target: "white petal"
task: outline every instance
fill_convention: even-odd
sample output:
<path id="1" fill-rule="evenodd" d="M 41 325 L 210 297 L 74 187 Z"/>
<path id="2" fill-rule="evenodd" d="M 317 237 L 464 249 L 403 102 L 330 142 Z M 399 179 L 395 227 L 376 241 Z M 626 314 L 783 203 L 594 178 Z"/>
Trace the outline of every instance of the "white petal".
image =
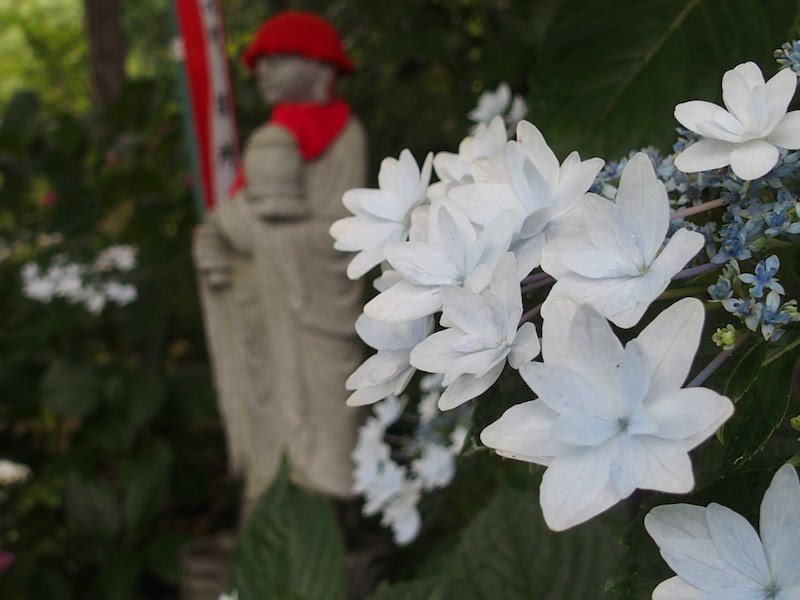
<path id="1" fill-rule="evenodd" d="M 401 228 L 395 223 L 360 217 L 347 217 L 334 222 L 331 226 L 329 232 L 336 241 L 334 245 L 335 249 L 342 251 L 356 251 L 398 240 L 401 234 Z"/>
<path id="2" fill-rule="evenodd" d="M 506 211 L 512 211 L 520 216 L 520 222 L 526 212 L 519 199 L 511 186 L 505 183 L 473 183 L 453 188 L 447 197 L 456 205 L 466 213 L 471 222 L 485 226 Z"/>
<path id="3" fill-rule="evenodd" d="M 771 570 L 784 584 L 800 576 L 800 483 L 795 469 L 788 464 L 781 467 L 776 473 L 761 502 L 760 533 Z"/>
<path id="4" fill-rule="evenodd" d="M 554 183 L 558 180 L 559 170 L 559 166 L 557 158 L 546 142 L 542 134 L 534 125 L 527 121 L 520 121 L 517 126 L 517 141 L 532 153 L 537 169 L 542 174 L 546 181 Z"/>
<path id="5" fill-rule="evenodd" d="M 731 153 L 737 148 L 739 144 L 711 139 L 702 139 L 688 147 L 675 157 L 674 166 L 679 170 L 686 173 L 691 173 L 712 170 L 728 166 L 731 160 Z"/>
<path id="6" fill-rule="evenodd" d="M 793 150 L 800 149 L 800 111 L 791 111 L 784 116 L 766 139 L 766 141 L 779 147 Z"/>
<path id="7" fill-rule="evenodd" d="M 706 593 L 688 584 L 679 577 L 676 576 L 661 583 L 655 588 L 652 594 L 652 600 L 706 600 Z"/>
<path id="8" fill-rule="evenodd" d="M 699 539 L 684 539 L 673 541 L 668 548 L 661 548 L 661 555 L 673 571 L 691 585 L 708 592 L 722 588 L 733 588 L 744 587 L 745 582 L 741 580 L 741 575 L 722 558 L 711 540 Z"/>
<path id="9" fill-rule="evenodd" d="M 638 228 L 645 259 L 649 262 L 654 257 L 664 241 L 669 224 L 669 203 L 665 186 L 657 178 L 650 159 L 644 153 L 638 153 L 629 160 L 622 173 L 615 204 L 632 216 Z"/>
<path id="10" fill-rule="evenodd" d="M 731 401 L 710 389 L 695 387 L 697 388 L 679 389 L 662 393 L 648 405 L 647 412 L 658 424 L 657 436 L 671 440 L 682 440 L 686 450 L 690 450 L 707 439 L 733 414 L 734 408 Z"/>
<path id="11" fill-rule="evenodd" d="M 651 266 L 650 270 L 659 274 L 664 278 L 668 280 L 684 268 L 687 263 L 702 249 L 705 243 L 704 236 L 698 232 L 695 232 L 682 228 L 675 232 Z"/>
<path id="12" fill-rule="evenodd" d="M 391 324 L 395 324 L 420 318 L 434 313 L 441 308 L 441 300 L 438 287 L 418 286 L 406 281 L 400 281 L 389 289 L 381 293 L 364 306 L 364 313 L 371 318 Z"/>
<path id="13" fill-rule="evenodd" d="M 651 436 L 641 436 L 647 456 L 647 469 L 638 488 L 656 490 L 671 493 L 688 493 L 694 486 L 694 477 L 690 458 L 680 442 L 675 442 Z"/>
<path id="14" fill-rule="evenodd" d="M 619 425 L 611 420 L 588 413 L 572 413 L 559 416 L 553 425 L 552 432 L 554 438 L 566 444 L 577 446 L 596 446 L 608 440 L 620 431 Z"/>
<path id="15" fill-rule="evenodd" d="M 536 328 L 533 323 L 525 322 L 517 331 L 508 356 L 508 361 L 511 367 L 518 370 L 522 365 L 533 360 L 539 354 L 541 346 Z"/>
<path id="16" fill-rule="evenodd" d="M 616 415 L 600 390 L 581 373 L 572 369 L 536 362 L 531 362 L 521 366 L 519 371 L 523 379 L 544 403 L 560 414 L 591 414 L 610 421 L 614 419 Z"/>
<path id="17" fill-rule="evenodd" d="M 354 390 L 359 388 L 382 383 L 389 380 L 408 365 L 404 364 L 403 357 L 391 352 L 380 352 L 370 357 L 351 374 L 346 381 L 345 387 L 349 390 Z"/>
<path id="18" fill-rule="evenodd" d="M 767 120 L 765 130 L 770 133 L 775 126 L 784 116 L 795 92 L 797 84 L 797 75 L 790 69 L 782 69 L 767 82 L 765 88 Z"/>
<path id="19" fill-rule="evenodd" d="M 417 368 L 430 373 L 445 373 L 457 359 L 461 357 L 462 353 L 456 351 L 452 348 L 465 335 L 459 329 L 447 329 L 433 334 L 414 347 L 410 354 L 410 363 Z"/>
<path id="20" fill-rule="evenodd" d="M 598 388 L 600 392 L 609 395 L 617 393 L 617 382 L 615 373 L 623 359 L 623 348 L 607 321 L 596 311 L 586 304 L 578 307 L 567 331 L 568 339 L 568 350 L 573 368 Z M 615 414 L 615 407 L 609 405 L 607 414 Z"/>
<path id="21" fill-rule="evenodd" d="M 748 77 L 741 65 L 738 67 L 728 71 L 724 74 L 722 79 L 723 101 L 726 107 L 742 124 L 747 125 L 750 123 L 750 117 L 748 112 L 748 108 L 751 92 L 755 86 L 749 83 L 753 83 L 752 78 Z M 755 85 L 763 85 L 763 83 Z"/>
<path id="22" fill-rule="evenodd" d="M 347 406 L 356 407 L 375 403 L 397 392 L 398 387 L 401 387 L 402 382 L 406 382 L 402 385 L 403 389 L 415 372 L 414 368 L 407 372 L 407 377 L 392 379 L 377 385 L 364 387 L 356 390 L 349 396 L 346 402 Z"/>
<path id="23" fill-rule="evenodd" d="M 567 294 L 577 301 L 589 304 L 602 315 L 621 327 L 633 327 L 646 309 L 646 304 L 635 314 L 631 315 L 625 312 L 639 307 L 634 294 L 635 289 L 639 286 L 639 278 L 627 277 L 622 277 L 598 279 L 591 279 L 577 275 L 571 274 L 559 279 L 552 289 L 551 294 Z M 621 320 L 617 315 L 623 316 Z"/>
<path id="24" fill-rule="evenodd" d="M 442 250 L 431 245 L 409 241 L 394 243 L 387 245 L 385 251 L 386 258 L 395 270 L 411 283 L 422 286 L 445 285 L 453 284 L 459 279 L 460 273 L 448 255 Z"/>
<path id="25" fill-rule="evenodd" d="M 443 310 L 447 317 L 447 321 L 450 325 L 458 328 L 465 332 L 476 334 L 486 339 L 497 338 L 498 342 L 505 337 L 505 329 L 500 330 L 500 324 L 495 321 L 494 314 L 487 299 L 476 293 L 466 289 L 449 286 L 441 289 L 441 295 L 443 302 Z"/>
<path id="26" fill-rule="evenodd" d="M 511 407 L 496 421 L 485 428 L 480 435 L 482 443 L 510 458 L 541 464 L 546 464 L 550 462 L 551 457 L 563 450 L 563 446 L 552 437 L 552 427 L 557 414 L 538 399 Z"/>
<path id="27" fill-rule="evenodd" d="M 554 531 L 560 531 L 577 524 L 574 517 L 580 512 L 584 522 L 609 507 L 608 500 L 599 503 L 609 477 L 610 467 L 610 450 L 603 445 L 599 447 L 581 448 L 573 448 L 556 456 L 544 474 L 540 488 L 540 502 L 545 520 L 549 528 Z"/>
<path id="28" fill-rule="evenodd" d="M 542 306 L 541 313 L 543 320 L 542 353 L 545 363 L 556 366 L 569 367 L 572 363 L 572 358 L 569 351 L 568 338 L 564 333 L 568 332 L 579 305 L 573 298 L 564 294 L 556 294 L 551 292 L 546 299 Z M 622 348 L 620 343 L 619 351 L 621 355 Z"/>
<path id="29" fill-rule="evenodd" d="M 649 511 L 644 520 L 645 529 L 661 549 L 669 549 L 674 542 L 687 539 L 701 539 L 710 540 L 710 534 L 706 520 L 704 507 L 686 504 L 672 504 L 658 506 Z"/>
<path id="30" fill-rule="evenodd" d="M 741 145 L 731 153 L 730 160 L 731 168 L 737 176 L 745 180 L 750 180 L 759 178 L 768 173 L 775 165 L 779 158 L 779 153 L 777 148 L 772 144 L 762 140 L 754 140 Z"/>
<path id="31" fill-rule="evenodd" d="M 576 152 L 573 152 L 563 163 L 560 174 L 559 182 L 554 195 L 554 218 L 558 218 L 572 210 L 591 186 L 605 162 L 599 158 L 594 158 L 581 162 Z M 572 161 L 569 160 L 574 157 Z"/>
<path id="32" fill-rule="evenodd" d="M 702 301 L 692 298 L 686 298 L 675 303 L 661 313 L 639 334 L 638 339 L 644 350 L 653 369 L 653 376 L 648 397 L 655 399 L 665 391 L 680 388 L 687 377 L 700 341 L 705 313 Z"/>
<path id="33" fill-rule="evenodd" d="M 430 330 L 432 323 L 428 320 L 391 325 L 372 319 L 362 314 L 356 321 L 355 328 L 360 338 L 371 347 L 380 350 L 393 350 L 412 347 L 424 338 Z"/>
<path id="34" fill-rule="evenodd" d="M 706 517 L 712 541 L 720 555 L 728 564 L 740 574 L 740 578 L 749 585 L 767 587 L 770 583 L 770 574 L 763 548 L 757 533 L 745 518 L 728 508 L 712 502 L 706 509 Z"/>
<path id="35" fill-rule="evenodd" d="M 647 457 L 638 436 L 624 434 L 617 438 L 615 443 L 616 453 L 612 460 L 610 471 L 610 482 L 617 495 L 621 498 L 627 498 L 641 483 L 647 467 Z"/>
<path id="36" fill-rule="evenodd" d="M 744 129 L 737 119 L 726 110 L 714 104 L 704 101 L 691 101 L 679 104 L 675 107 L 674 114 L 675 118 L 686 128 L 699 134 L 698 125 L 705 122 L 713 122 L 717 123 L 733 133 L 743 133 Z"/>
<path id="37" fill-rule="evenodd" d="M 474 398 L 480 395 L 490 388 L 498 379 L 505 365 L 505 360 L 497 365 L 482 377 L 476 377 L 466 374 L 461 376 L 445 389 L 438 402 L 438 406 L 440 410 L 449 410 L 458 406 L 469 400 Z"/>

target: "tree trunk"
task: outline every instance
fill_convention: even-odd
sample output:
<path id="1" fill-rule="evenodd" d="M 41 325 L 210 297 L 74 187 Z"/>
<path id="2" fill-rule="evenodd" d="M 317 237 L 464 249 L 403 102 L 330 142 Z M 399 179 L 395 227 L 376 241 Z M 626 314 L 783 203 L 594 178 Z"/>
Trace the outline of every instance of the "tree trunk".
<path id="1" fill-rule="evenodd" d="M 94 108 L 99 110 L 105 107 L 119 95 L 125 80 L 125 44 L 122 25 L 122 0 L 84 0 L 85 20 L 89 41 L 89 57 L 91 96 Z"/>

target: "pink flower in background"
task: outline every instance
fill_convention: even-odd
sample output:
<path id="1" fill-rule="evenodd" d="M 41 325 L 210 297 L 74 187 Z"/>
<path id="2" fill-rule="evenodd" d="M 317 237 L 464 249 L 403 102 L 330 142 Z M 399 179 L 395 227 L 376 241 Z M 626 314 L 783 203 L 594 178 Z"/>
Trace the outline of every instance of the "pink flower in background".
<path id="1" fill-rule="evenodd" d="M 40 197 L 38 202 L 40 207 L 48 207 L 53 205 L 58 199 L 58 194 L 51 190 L 49 190 Z"/>
<path id="2" fill-rule="evenodd" d="M 1 574 L 9 569 L 15 561 L 15 555 L 10 552 L 0 550 L 0 574 Z"/>

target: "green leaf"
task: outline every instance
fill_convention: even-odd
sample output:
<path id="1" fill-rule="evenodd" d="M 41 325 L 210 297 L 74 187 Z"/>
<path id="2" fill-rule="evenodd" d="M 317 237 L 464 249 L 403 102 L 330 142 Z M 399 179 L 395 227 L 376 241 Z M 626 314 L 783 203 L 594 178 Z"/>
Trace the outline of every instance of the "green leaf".
<path id="1" fill-rule="evenodd" d="M 234 561 L 233 588 L 238 591 L 240 600 L 262 600 L 266 598 L 279 598 L 283 600 L 338 600 L 345 597 L 345 556 L 344 543 L 334 514 L 327 500 L 299 489 L 288 481 L 288 468 L 285 463 L 276 479 L 258 500 L 240 535 Z"/>
<path id="2" fill-rule="evenodd" d="M 104 593 L 103 597 L 109 600 L 127 600 L 134 598 L 134 594 L 141 570 L 141 559 L 136 553 L 129 551 L 118 551 L 105 558 L 101 565 L 101 569 L 98 575 L 100 586 Z"/>
<path id="3" fill-rule="evenodd" d="M 608 573 L 612 573 L 624 549 L 616 542 L 622 533 L 614 523 L 616 518 L 613 511 L 566 532 L 554 533 L 547 528 L 534 493 L 502 488 L 490 503 L 462 533 L 459 543 L 437 576 L 382 588 L 370 600 L 479 600 L 489 598 L 501 598 L 505 600 L 559 600 L 566 597 L 572 600 L 596 600 L 602 596 Z"/>
<path id="4" fill-rule="evenodd" d="M 44 375 L 42 382 L 42 401 L 44 405 L 63 417 L 72 417 L 83 418 L 89 415 L 96 407 L 99 399 L 97 374 L 90 365 L 73 363 L 66 360 L 58 360 L 52 363 Z"/>
<path id="5" fill-rule="evenodd" d="M 70 523 L 83 534 L 89 537 L 110 540 L 114 538 L 120 530 L 122 523 L 122 515 L 118 500 L 112 487 L 103 480 L 90 480 L 76 473 L 72 473 L 67 480 L 65 492 L 67 517 Z"/>
<path id="6" fill-rule="evenodd" d="M 135 460 L 124 477 L 125 483 L 123 503 L 126 531 L 131 534 L 135 533 L 141 525 L 158 513 L 165 501 L 169 490 L 170 476 L 172 464 L 172 454 L 166 444 L 159 442 L 148 448 L 139 456 Z"/>
<path id="7" fill-rule="evenodd" d="M 693 99 L 720 100 L 722 72 L 748 60 L 759 62 L 768 77 L 778 69 L 771 57 L 772 50 L 788 39 L 790 26 L 799 12 L 795 3 L 757 0 L 660 0 L 645 2 L 634 0 L 609 0 L 599 3 L 563 0 L 546 34 L 541 57 L 533 74 L 532 121 L 541 124 L 545 135 L 562 155 L 576 149 L 583 155 L 597 155 L 613 159 L 646 145 L 668 148 L 675 139 L 673 111 L 675 104 Z"/>

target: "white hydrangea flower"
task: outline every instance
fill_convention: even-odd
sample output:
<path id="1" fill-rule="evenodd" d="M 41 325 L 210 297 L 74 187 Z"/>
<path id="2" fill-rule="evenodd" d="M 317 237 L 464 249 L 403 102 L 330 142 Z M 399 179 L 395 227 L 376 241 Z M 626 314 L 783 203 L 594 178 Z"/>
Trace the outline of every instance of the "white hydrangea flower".
<path id="1" fill-rule="evenodd" d="M 421 170 L 410 151 L 402 150 L 399 159 L 388 157 L 382 161 L 378 177 L 379 189 L 353 189 L 346 191 L 341 201 L 354 216 L 338 220 L 330 227 L 330 233 L 336 241 L 334 246 L 337 250 L 358 252 L 348 265 L 347 274 L 351 279 L 358 279 L 385 259 L 384 250 L 387 243 L 408 239 L 412 211 L 425 200 L 432 169 L 432 153 L 427 155 Z"/>
<path id="2" fill-rule="evenodd" d="M 549 242 L 542 252 L 542 269 L 558 280 L 550 294 L 566 293 L 578 301 L 588 303 L 619 327 L 628 328 L 636 325 L 652 302 L 667 288 L 673 276 L 704 247 L 705 242 L 702 233 L 679 229 L 662 249 L 670 221 L 668 197 L 664 186 L 657 178 L 649 158 L 644 153 L 639 153 L 629 160 L 622 173 L 615 203 L 594 194 L 587 194 L 582 202 L 583 228 L 572 235 L 566 235 Z"/>
<path id="3" fill-rule="evenodd" d="M 677 575 L 659 584 L 652 594 L 653 600 L 797 600 L 800 596 L 800 483 L 795 469 L 787 463 L 778 470 L 762 500 L 760 518 L 760 536 L 745 518 L 726 507 L 713 503 L 706 508 L 685 504 L 664 505 L 652 509 L 645 518 L 645 528 L 659 547 L 662 557 Z"/>
<path id="4" fill-rule="evenodd" d="M 513 214 L 507 213 L 501 214 L 478 233 L 469 220 L 458 207 L 436 202 L 430 209 L 428 238 L 427 243 L 411 241 L 388 244 L 385 249 L 386 258 L 394 269 L 404 278 L 369 302 L 364 309 L 365 314 L 371 318 L 393 324 L 423 317 L 437 312 L 442 307 L 442 299 L 439 292 L 442 286 L 462 286 L 478 293 L 488 285 L 498 261 L 507 252 L 511 237 Z"/>
<path id="5" fill-rule="evenodd" d="M 0 459 L 0 486 L 10 486 L 22 483 L 29 479 L 32 473 L 30 468 L 25 465 L 4 459 Z"/>
<path id="6" fill-rule="evenodd" d="M 508 137 L 503 118 L 498 115 L 492 118 L 488 124 L 480 123 L 472 134 L 461 141 L 458 148 L 458 153 L 454 153 L 443 151 L 436 154 L 433 159 L 433 167 L 440 181 L 430 186 L 428 194 L 432 198 L 440 198 L 446 195 L 447 190 L 452 188 L 453 184 L 460 184 L 472 182 L 472 164 L 476 159 L 493 156 L 504 152 Z"/>
<path id="7" fill-rule="evenodd" d="M 92 269 L 97 272 L 103 272 L 111 270 L 116 270 L 124 272 L 128 272 L 135 268 L 137 263 L 137 249 L 129 245 L 112 245 L 102 251 L 95 259 Z"/>
<path id="8" fill-rule="evenodd" d="M 488 90 L 484 91 L 479 97 L 477 107 L 468 113 L 468 118 L 474 122 L 479 123 L 488 123 L 495 117 L 503 114 L 509 106 L 512 96 L 510 86 L 505 82 L 501 82 L 495 91 Z"/>
<path id="9" fill-rule="evenodd" d="M 704 316 L 703 302 L 689 297 L 670 306 L 623 348 L 606 320 L 587 304 L 578 305 L 564 295 L 544 316 L 543 363 L 532 362 L 520 367 L 520 374 L 539 399 L 514 406 L 481 433 L 482 442 L 504 456 L 548 466 L 540 487 L 540 503 L 547 526 L 558 532 L 588 520 L 630 495 L 637 488 L 684 494 L 693 488 L 694 478 L 688 452 L 706 439 L 733 414 L 733 404 L 726 398 L 706 388 L 680 389 L 688 374 L 700 340 Z"/>
<path id="10" fill-rule="evenodd" d="M 421 525 L 421 517 L 417 507 L 422 491 L 419 482 L 413 481 L 408 483 L 387 502 L 383 509 L 383 514 L 381 521 L 382 525 L 391 527 L 395 542 L 399 545 L 405 545 L 417 538 Z"/>
<path id="11" fill-rule="evenodd" d="M 374 320 L 362 314 L 355 323 L 356 331 L 362 340 L 378 352 L 370 357 L 349 376 L 345 383 L 346 390 L 354 391 L 347 400 L 348 406 L 359 406 L 374 403 L 392 394 L 399 395 L 405 389 L 416 370 L 408 363 L 411 350 L 429 335 L 433 328 L 433 318 L 427 317 L 393 325 Z"/>
<path id="12" fill-rule="evenodd" d="M 577 214 L 571 216 L 583 195 L 591 186 L 604 163 L 599 157 L 582 162 L 577 152 L 571 153 L 561 165 L 539 130 L 531 123 L 522 120 L 517 127 L 517 141 L 508 141 L 504 156 L 475 160 L 473 166 L 474 183 L 455 187 L 449 193 L 449 198 L 464 211 L 472 222 L 483 227 L 506 211 L 511 211 L 516 215 L 511 248 L 517 259 L 519 280 L 539 265 L 542 249 L 547 241 L 557 236 Z"/>
<path id="13" fill-rule="evenodd" d="M 678 104 L 674 110 L 675 117 L 684 127 L 706 138 L 694 143 L 678 155 L 674 161 L 675 168 L 688 173 L 710 170 L 730 166 L 734 173 L 745 181 L 763 177 L 779 160 L 779 148 L 800 149 L 800 111 L 786 112 L 797 86 L 797 77 L 791 69 L 781 70 L 766 83 L 758 66 L 752 62 L 746 62 L 725 73 L 722 82 L 724 109 L 712 103 L 697 100 Z"/>
<path id="14" fill-rule="evenodd" d="M 441 322 L 447 329 L 433 334 L 414 348 L 410 356 L 411 365 L 425 371 L 444 374 L 443 384 L 447 387 L 437 403 L 441 410 L 449 410 L 485 392 L 499 377 L 508 359 L 510 365 L 516 369 L 539 354 L 539 339 L 533 323 L 525 323 L 518 328 L 523 309 L 514 256 L 508 252 L 499 264 L 489 287 L 479 294 L 468 289 L 453 287 L 442 287 L 443 311 Z"/>
<path id="15" fill-rule="evenodd" d="M 448 485 L 455 474 L 455 465 L 452 454 L 449 449 L 431 441 L 423 444 L 419 457 L 411 462 L 411 469 L 417 480 L 421 482 L 422 489 L 431 490 Z"/>

